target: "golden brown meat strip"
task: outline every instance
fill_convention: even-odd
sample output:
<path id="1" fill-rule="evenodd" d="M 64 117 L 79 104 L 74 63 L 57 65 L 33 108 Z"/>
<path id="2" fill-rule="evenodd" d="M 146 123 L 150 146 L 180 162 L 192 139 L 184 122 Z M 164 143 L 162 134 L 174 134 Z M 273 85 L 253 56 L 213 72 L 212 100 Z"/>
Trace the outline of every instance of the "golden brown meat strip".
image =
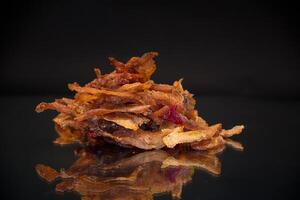
<path id="1" fill-rule="evenodd" d="M 60 175 L 61 174 L 52 168 L 48 166 L 41 164 L 37 164 L 35 168 L 36 168 L 36 170 L 40 177 L 41 177 L 47 181 L 50 182 L 54 181 L 54 180 L 60 176 Z"/>
<path id="2" fill-rule="evenodd" d="M 203 130 L 189 131 L 184 132 L 178 128 L 177 128 L 170 133 L 166 136 L 163 139 L 164 144 L 168 147 L 171 148 L 175 147 L 177 144 L 188 143 L 196 142 L 208 139 L 212 137 L 214 135 L 221 130 L 221 124 L 217 124 L 212 126 L 211 126 L 208 128 Z"/>
<path id="3" fill-rule="evenodd" d="M 226 130 L 223 129 L 220 134 L 221 136 L 226 137 L 230 137 L 234 135 L 240 134 L 244 128 L 244 126 L 242 125 L 236 125 L 238 126 L 234 126 L 233 128 Z"/>

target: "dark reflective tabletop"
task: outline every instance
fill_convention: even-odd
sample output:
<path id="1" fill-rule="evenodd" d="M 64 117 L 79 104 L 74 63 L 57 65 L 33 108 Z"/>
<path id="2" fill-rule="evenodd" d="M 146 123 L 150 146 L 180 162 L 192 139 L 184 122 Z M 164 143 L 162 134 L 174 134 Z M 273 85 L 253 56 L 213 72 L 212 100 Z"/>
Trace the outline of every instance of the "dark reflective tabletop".
<path id="1" fill-rule="evenodd" d="M 245 146 L 243 151 L 238 151 L 228 147 L 222 153 L 212 154 L 200 152 L 191 152 L 184 149 L 149 151 L 144 152 L 118 148 L 106 145 L 95 149 L 84 149 L 75 145 L 60 147 L 52 143 L 56 136 L 51 120 L 57 114 L 53 112 L 46 112 L 38 115 L 34 111 L 35 105 L 41 101 L 50 101 L 56 96 L 11 96 L 9 97 L 1 97 L 1 131 L 2 141 L 0 154 L 1 158 L 1 191 L 3 199 L 81 199 L 96 199 L 95 192 L 99 195 L 98 199 L 151 199 L 153 194 L 154 199 L 172 199 L 172 194 L 175 198 L 181 194 L 181 199 L 289 199 L 296 194 L 296 186 L 299 182 L 299 170 L 300 163 L 298 159 L 299 147 L 299 133 L 298 129 L 300 108 L 300 102 L 264 100 L 235 97 L 197 97 L 197 107 L 201 116 L 211 124 L 221 122 L 225 128 L 229 128 L 236 124 L 246 124 L 246 129 L 242 134 L 231 138 Z M 51 167 L 56 176 L 60 176 L 54 182 L 48 183 L 38 176 L 35 168 L 38 164 Z M 61 191 L 68 189 L 72 191 L 63 193 L 55 192 L 56 188 Z"/>

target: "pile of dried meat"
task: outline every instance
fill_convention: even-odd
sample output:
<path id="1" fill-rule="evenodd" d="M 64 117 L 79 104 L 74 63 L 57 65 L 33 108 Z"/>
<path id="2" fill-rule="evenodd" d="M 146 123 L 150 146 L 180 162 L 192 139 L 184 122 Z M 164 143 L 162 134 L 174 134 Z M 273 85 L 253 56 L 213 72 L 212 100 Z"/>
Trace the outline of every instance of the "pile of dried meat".
<path id="1" fill-rule="evenodd" d="M 103 142 L 108 142 L 117 144 L 124 147 L 136 147 L 142 149 L 159 149 L 164 147 L 171 148 L 183 144 L 187 145 L 196 150 L 207 150 L 222 146 L 226 143 L 232 143 L 227 137 L 238 134 L 243 130 L 244 126 L 240 125 L 228 130 L 224 130 L 220 124 L 208 125 L 206 121 L 200 117 L 195 109 L 195 100 L 192 94 L 182 88 L 182 80 L 176 81 L 172 85 L 155 83 L 150 79 L 156 68 L 154 57 L 159 54 L 155 52 L 149 52 L 140 57 L 133 57 L 125 63 L 120 62 L 114 58 L 109 58 L 111 65 L 115 67 L 114 71 L 108 74 L 101 74 L 100 69 L 95 69 L 96 79 L 83 86 L 76 83 L 68 84 L 69 89 L 76 92 L 74 99 L 64 98 L 58 99 L 51 103 L 40 103 L 36 108 L 37 113 L 49 109 L 55 110 L 60 113 L 54 119 L 56 129 L 60 136 L 54 143 L 65 144 L 76 142 L 92 145 Z"/>

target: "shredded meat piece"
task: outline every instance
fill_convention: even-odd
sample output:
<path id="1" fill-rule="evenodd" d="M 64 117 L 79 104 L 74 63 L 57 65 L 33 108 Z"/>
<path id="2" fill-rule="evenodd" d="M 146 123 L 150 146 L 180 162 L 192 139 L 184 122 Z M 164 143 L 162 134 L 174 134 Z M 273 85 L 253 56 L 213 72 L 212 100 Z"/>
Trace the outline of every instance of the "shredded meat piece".
<path id="1" fill-rule="evenodd" d="M 232 129 L 226 130 L 222 130 L 220 134 L 221 135 L 224 137 L 231 137 L 231 136 L 240 134 L 244 128 L 244 126 L 242 125 L 236 125 L 238 126 L 234 126 Z"/>
<path id="2" fill-rule="evenodd" d="M 99 68 L 95 68 L 94 71 L 97 78 L 101 78 L 101 70 Z"/>
<path id="3" fill-rule="evenodd" d="M 57 102 L 49 103 L 41 102 L 43 103 L 38 104 L 35 110 L 39 113 L 44 111 L 48 109 L 50 109 L 58 111 L 58 112 L 72 115 L 75 112 L 72 109 L 67 106 Z"/>
<path id="4" fill-rule="evenodd" d="M 153 84 L 151 88 L 152 90 L 164 92 L 172 92 L 173 88 L 171 85 L 163 84 Z"/>
<path id="5" fill-rule="evenodd" d="M 57 171 L 50 167 L 42 164 L 39 164 L 35 166 L 36 170 L 40 177 L 41 177 L 47 181 L 50 182 L 54 181 L 54 180 L 60 176 L 60 175 Z"/>
<path id="6" fill-rule="evenodd" d="M 133 74 L 126 72 L 121 73 L 113 72 L 112 73 L 104 75 L 103 75 L 99 78 L 98 78 L 87 84 L 85 85 L 88 87 L 98 88 L 98 89 L 102 88 L 115 89 L 125 84 L 133 83 L 138 82 L 144 82 L 144 78 L 141 75 L 137 74 Z"/>
<path id="7" fill-rule="evenodd" d="M 151 121 L 147 118 L 141 115 L 137 115 L 128 113 L 113 113 L 111 114 L 105 115 L 104 118 L 105 120 L 113 122 L 128 129 L 134 130 L 138 130 L 141 125 L 144 124 L 148 124 L 149 121 Z"/>
<path id="8" fill-rule="evenodd" d="M 110 113 L 114 113 L 118 112 L 123 113 L 147 113 L 150 106 L 148 105 L 142 105 L 140 106 L 130 106 L 118 108 L 102 108 L 94 109 L 90 110 L 83 114 L 76 117 L 75 119 L 79 121 L 80 121 L 96 116 L 101 115 L 105 115 Z"/>
<path id="9" fill-rule="evenodd" d="M 108 95 L 122 97 L 132 97 L 132 94 L 129 93 L 112 91 L 113 90 L 98 89 L 90 87 L 81 87 L 76 83 L 72 83 L 74 84 L 69 84 L 68 86 L 71 91 L 75 91 L 79 93 L 88 93 L 94 95 Z"/>
<path id="10" fill-rule="evenodd" d="M 110 64 L 116 69 L 108 74 L 102 74 L 99 68 L 94 69 L 97 78 L 82 86 L 77 83 L 72 83 L 68 85 L 69 89 L 75 93 L 74 98 L 67 98 L 57 99 L 51 103 L 41 102 L 36 108 L 36 112 L 42 112 L 49 109 L 56 110 L 60 114 L 53 119 L 60 137 L 54 142 L 60 144 L 67 144 L 75 142 L 84 143 L 95 145 L 100 142 L 107 141 L 123 146 L 130 147 L 137 147 L 141 149 L 159 149 L 165 147 L 172 148 L 179 144 L 186 144 L 197 150 L 209 150 L 215 147 L 220 147 L 225 145 L 225 143 L 234 145 L 233 143 L 227 142 L 223 139 L 241 133 L 244 127 L 243 125 L 236 126 L 228 130 L 221 129 L 221 124 L 211 126 L 200 116 L 195 108 L 196 102 L 192 94 L 183 88 L 182 83 L 183 79 L 176 81 L 171 85 L 154 83 L 150 78 L 157 68 L 154 59 L 159 53 L 154 52 L 150 52 L 138 57 L 132 57 L 125 63 L 111 57 L 109 58 Z"/>
<path id="11" fill-rule="evenodd" d="M 131 130 L 117 124 L 113 122 L 101 119 L 94 119 L 87 122 L 90 131 L 88 133 L 92 139 L 96 138 L 97 136 L 101 136 L 106 132 L 115 136 L 133 136 L 134 133 Z"/>
<path id="12" fill-rule="evenodd" d="M 184 143 L 188 143 L 197 142 L 208 139 L 215 135 L 217 132 L 221 130 L 221 124 L 216 124 L 204 130 L 192 131 L 183 132 L 181 127 L 178 127 L 173 130 L 173 131 L 163 138 L 163 140 L 167 147 L 172 148 L 176 145 L 179 144 Z"/>

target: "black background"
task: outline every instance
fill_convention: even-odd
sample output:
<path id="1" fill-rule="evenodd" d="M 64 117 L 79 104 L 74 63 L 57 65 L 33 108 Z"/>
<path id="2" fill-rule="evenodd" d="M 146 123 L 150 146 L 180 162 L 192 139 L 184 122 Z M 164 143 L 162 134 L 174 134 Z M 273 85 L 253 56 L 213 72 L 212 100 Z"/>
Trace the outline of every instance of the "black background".
<path id="1" fill-rule="evenodd" d="M 170 83 L 180 78 L 184 78 L 183 86 L 196 95 L 200 114 L 211 123 L 223 122 L 226 129 L 237 123 L 244 123 L 247 127 L 245 133 L 237 138 L 245 145 L 245 152 L 241 153 L 230 150 L 221 155 L 222 165 L 222 176 L 216 178 L 200 173 L 196 174 L 192 183 L 185 188 L 183 199 L 275 199 L 290 198 L 297 193 L 297 184 L 299 184 L 299 132 L 298 128 L 300 107 L 299 56 L 299 7 L 287 1 L 266 2 L 256 1 L 201 1 L 197 2 L 187 1 L 105 1 L 9 1 L 1 5 L 1 58 L 0 62 L 1 124 L 1 194 L 7 199 L 80 199 L 75 196 L 54 195 L 53 187 L 42 182 L 34 172 L 34 164 L 45 163 L 57 168 L 70 166 L 74 159 L 71 148 L 54 147 L 51 141 L 56 138 L 51 120 L 56 114 L 50 111 L 39 115 L 33 112 L 35 105 L 41 101 L 51 101 L 55 98 L 73 94 L 67 90 L 66 84 L 75 81 L 84 84 L 94 78 L 93 67 L 98 65 L 104 73 L 112 70 L 107 61 L 107 56 L 113 56 L 123 61 L 148 51 L 157 51 L 161 54 L 157 59 L 158 69 L 153 78 L 156 82 Z M 170 198 L 164 195 L 161 199 Z"/>
<path id="2" fill-rule="evenodd" d="M 285 98 L 286 99 L 299 98 L 300 84 L 298 80 L 299 68 L 299 33 L 298 10 L 296 6 L 285 1 L 271 3 L 236 1 L 204 1 L 194 2 L 186 1 L 182 2 L 166 1 L 107 1 L 25 1 L 11 1 L 8 7 L 2 7 L 3 11 L 10 11 L 2 19 L 4 49 L 1 61 L 1 92 L 12 94 L 67 93 L 66 83 L 76 81 L 84 84 L 93 78 L 93 65 L 100 66 L 105 73 L 113 69 L 108 66 L 107 57 L 112 56 L 124 61 L 135 55 L 140 55 L 145 52 L 153 50 L 160 53 L 158 60 L 159 67 L 154 79 L 159 82 L 170 82 L 183 77 L 185 86 L 195 93 L 208 94 L 238 95 Z"/>

